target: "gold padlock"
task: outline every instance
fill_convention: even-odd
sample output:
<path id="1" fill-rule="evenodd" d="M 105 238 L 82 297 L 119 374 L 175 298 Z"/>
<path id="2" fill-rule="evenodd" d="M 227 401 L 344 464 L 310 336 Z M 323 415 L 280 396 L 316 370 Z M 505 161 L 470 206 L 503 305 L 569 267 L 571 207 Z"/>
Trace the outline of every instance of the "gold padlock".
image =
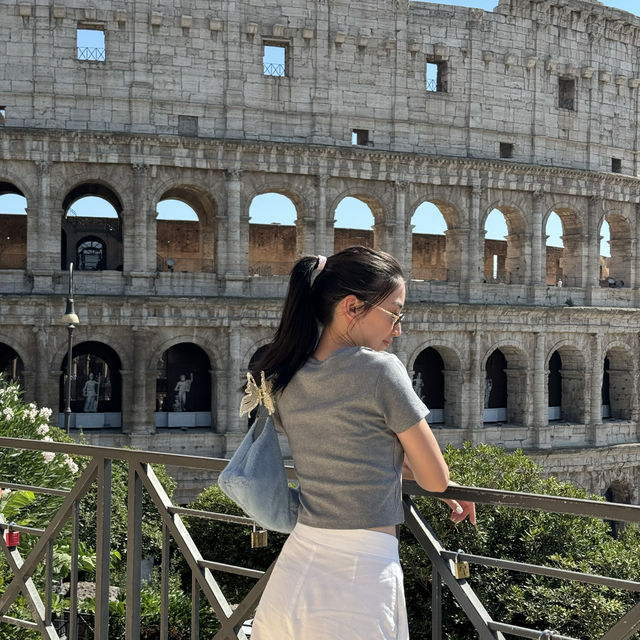
<path id="1" fill-rule="evenodd" d="M 254 523 L 253 528 L 251 535 L 251 549 L 262 548 L 268 546 L 268 533 L 265 529 L 257 530 L 255 525 Z"/>
<path id="2" fill-rule="evenodd" d="M 465 552 L 460 548 L 456 553 L 454 561 L 454 572 L 455 578 L 459 580 L 466 579 L 470 577 L 470 569 L 468 561 L 459 561 L 459 555 Z"/>

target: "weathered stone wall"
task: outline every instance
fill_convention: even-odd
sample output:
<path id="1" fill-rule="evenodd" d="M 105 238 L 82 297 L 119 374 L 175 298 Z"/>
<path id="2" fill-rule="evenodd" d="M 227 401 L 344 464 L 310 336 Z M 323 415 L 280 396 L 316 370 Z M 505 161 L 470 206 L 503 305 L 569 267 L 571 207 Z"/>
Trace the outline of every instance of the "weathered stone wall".
<path id="1" fill-rule="evenodd" d="M 83 195 L 99 195 L 114 205 L 121 228 L 121 261 L 102 271 L 75 273 L 75 300 L 80 321 L 74 340 L 108 345 L 119 357 L 122 381 L 122 433 L 88 432 L 93 442 L 179 448 L 215 455 L 230 455 L 247 429 L 237 415 L 240 383 L 251 357 L 273 334 L 287 283 L 284 275 L 255 275 L 252 261 L 289 264 L 298 254 L 329 254 L 347 244 L 370 244 L 395 254 L 409 275 L 407 318 L 395 352 L 411 371 L 424 348 L 436 349 L 444 361 L 444 420 L 437 430 L 440 443 L 487 442 L 528 449 L 553 471 L 599 490 L 614 480 L 638 487 L 640 284 L 636 115 L 638 95 L 638 19 L 590 1 L 568 0 L 554 4 L 520 0 L 502 1 L 494 13 L 415 2 L 182 2 L 142 2 L 88 8 L 62 0 L 54 5 L 0 0 L 0 104 L 7 110 L 0 137 L 0 192 L 21 194 L 27 199 L 25 266 L 0 270 L 0 343 L 16 351 L 23 365 L 26 398 L 59 408 L 61 367 L 66 353 L 66 330 L 59 325 L 67 289 L 62 242 L 67 206 Z M 185 343 L 198 345 L 210 361 L 212 427 L 185 435 L 154 427 L 157 360 L 172 346 Z M 180 243 L 192 262 L 167 271 L 164 243 L 174 237 L 156 219 L 156 206 L 168 197 L 189 203 L 198 215 L 197 256 L 195 234 Z M 248 222 L 252 198 L 268 191 L 287 195 L 297 210 L 295 227 L 281 227 L 276 248 L 272 233 Z M 507 417 L 503 422 L 486 422 L 483 401 L 487 361 L 498 348 L 506 359 Z M 368 203 L 374 217 L 373 231 L 333 230 L 336 207 L 347 196 Z M 413 236 L 411 218 L 424 201 L 437 205 L 448 229 L 426 261 L 433 238 Z M 75 48 L 77 26 L 105 29 L 106 61 L 77 60 Z M 261 51 L 266 41 L 287 46 L 287 76 L 264 76 Z M 560 420 L 549 420 L 550 360 L 556 352 L 562 358 Z M 509 231 L 505 243 L 484 244 L 485 219 L 496 207 L 503 213 Z M 610 224 L 612 258 L 605 263 L 616 286 L 604 286 L 599 244 L 603 222 Z M 563 249 L 545 248 L 546 222 L 553 211 L 562 220 Z M 487 281 L 486 247 L 512 277 Z M 426 62 L 440 64 L 442 92 L 426 90 Z M 608 361 L 610 417 L 602 417 L 602 391 Z M 368 130 L 369 145 L 352 145 L 352 130 Z M 427 267 L 445 271 L 445 277 L 424 274 Z M 0 232 L 11 231 L 3 215 Z"/>

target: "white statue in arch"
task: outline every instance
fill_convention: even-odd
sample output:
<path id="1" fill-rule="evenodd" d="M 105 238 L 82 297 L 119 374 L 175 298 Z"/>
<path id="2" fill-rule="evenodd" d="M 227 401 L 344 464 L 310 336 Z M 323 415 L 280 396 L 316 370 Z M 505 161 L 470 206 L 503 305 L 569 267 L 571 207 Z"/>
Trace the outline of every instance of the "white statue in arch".
<path id="1" fill-rule="evenodd" d="M 492 390 L 493 384 L 492 380 L 488 377 L 485 378 L 484 402 L 484 408 L 488 408 L 490 395 Z"/>
<path id="2" fill-rule="evenodd" d="M 193 380 L 193 373 L 191 373 L 188 380 L 185 374 L 180 374 L 179 379 L 174 389 L 175 395 L 174 405 L 173 409 L 178 412 L 182 412 L 186 410 L 186 405 L 187 393 L 190 391 Z"/>
<path id="3" fill-rule="evenodd" d="M 96 381 L 93 373 L 89 373 L 89 377 L 84 386 L 82 392 L 83 397 L 85 398 L 84 407 L 84 412 L 97 412 L 98 397 L 100 381 L 100 375 Z"/>

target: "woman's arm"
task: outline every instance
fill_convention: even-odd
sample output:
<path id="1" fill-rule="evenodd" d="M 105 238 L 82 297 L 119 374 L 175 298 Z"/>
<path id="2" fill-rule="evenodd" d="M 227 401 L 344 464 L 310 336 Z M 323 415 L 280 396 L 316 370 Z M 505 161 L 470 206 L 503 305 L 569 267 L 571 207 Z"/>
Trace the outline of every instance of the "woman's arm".
<path id="1" fill-rule="evenodd" d="M 424 418 L 407 430 L 397 435 L 405 451 L 405 459 L 403 469 L 403 478 L 415 481 L 426 490 L 439 493 L 444 491 L 448 486 L 456 486 L 456 483 L 450 480 L 448 468 L 435 437 Z M 454 522 L 459 523 L 467 517 L 473 525 L 476 521 L 475 506 L 473 502 L 448 499 L 442 500 L 450 506 L 452 512 L 451 517 Z"/>

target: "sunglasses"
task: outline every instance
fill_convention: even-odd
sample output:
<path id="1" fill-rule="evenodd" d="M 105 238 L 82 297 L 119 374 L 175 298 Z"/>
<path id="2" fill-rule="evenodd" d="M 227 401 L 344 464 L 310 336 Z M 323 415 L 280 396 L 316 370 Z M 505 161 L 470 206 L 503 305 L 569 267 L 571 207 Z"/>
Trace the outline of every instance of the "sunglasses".
<path id="1" fill-rule="evenodd" d="M 395 327 L 404 320 L 405 314 L 403 313 L 397 314 L 377 305 L 374 305 L 374 308 L 381 310 L 393 318 L 393 327 Z"/>

